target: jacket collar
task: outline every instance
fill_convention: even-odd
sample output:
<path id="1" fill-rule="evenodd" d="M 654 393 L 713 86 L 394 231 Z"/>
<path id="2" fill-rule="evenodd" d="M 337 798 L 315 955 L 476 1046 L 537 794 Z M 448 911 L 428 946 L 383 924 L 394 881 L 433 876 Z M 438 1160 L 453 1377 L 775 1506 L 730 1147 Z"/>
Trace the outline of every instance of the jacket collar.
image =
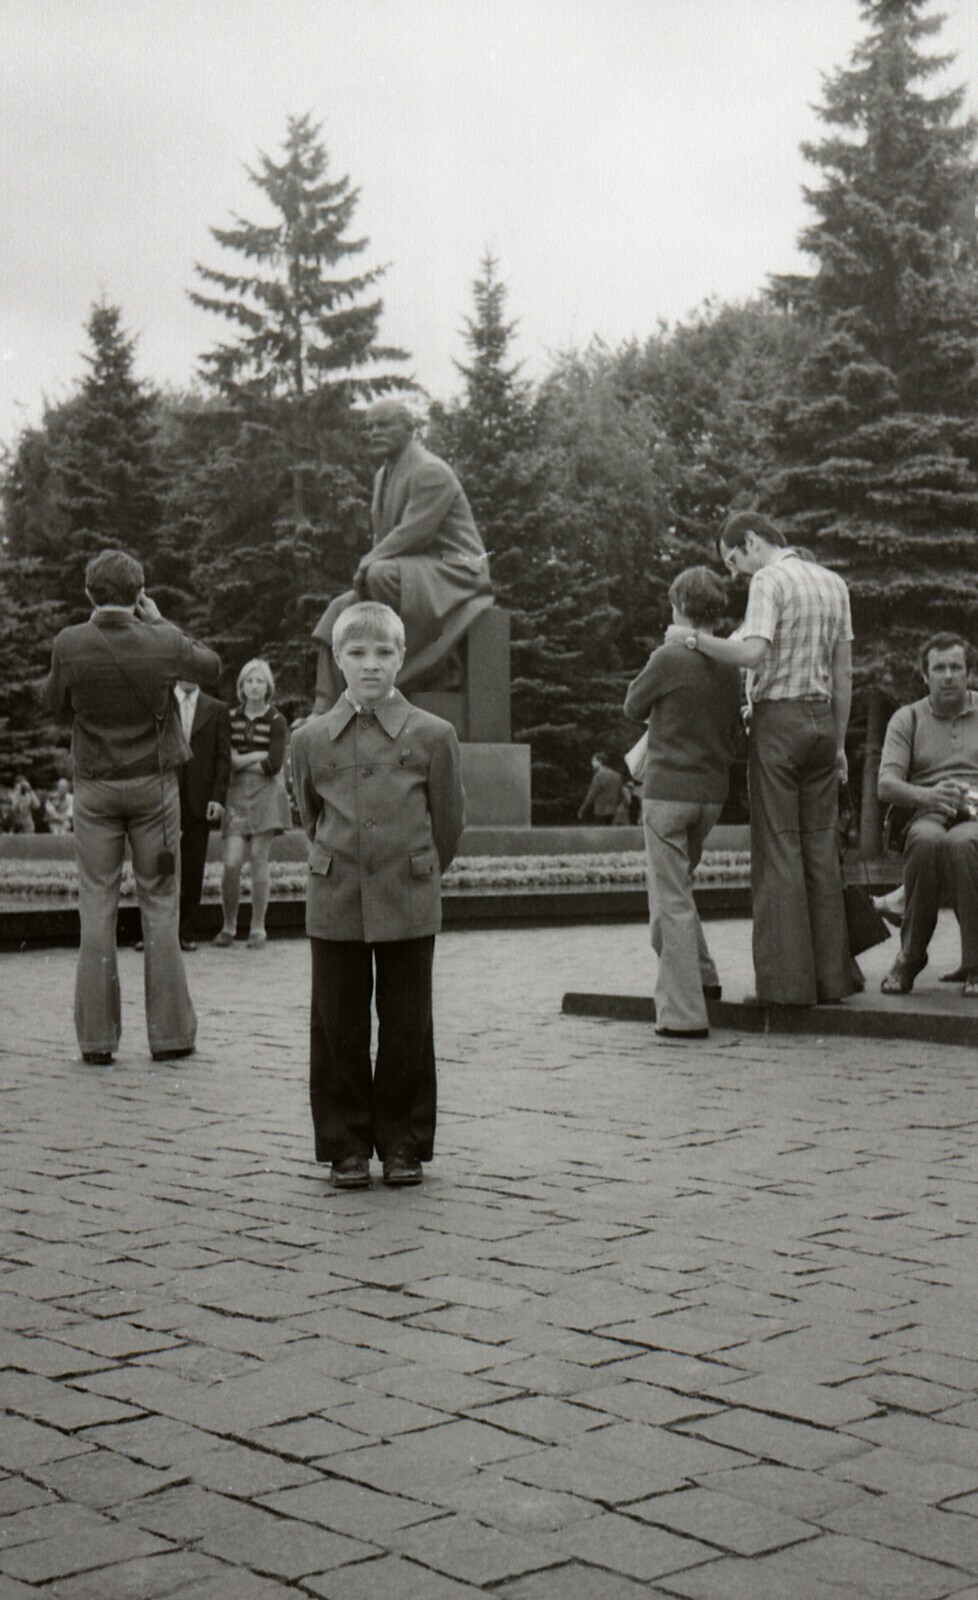
<path id="1" fill-rule="evenodd" d="M 396 687 L 389 697 L 382 702 L 373 713 L 377 721 L 387 736 L 392 739 L 396 738 L 406 722 L 411 706 Z M 324 718 L 327 731 L 333 740 L 337 739 L 357 713 L 355 707 L 344 693 Z"/>

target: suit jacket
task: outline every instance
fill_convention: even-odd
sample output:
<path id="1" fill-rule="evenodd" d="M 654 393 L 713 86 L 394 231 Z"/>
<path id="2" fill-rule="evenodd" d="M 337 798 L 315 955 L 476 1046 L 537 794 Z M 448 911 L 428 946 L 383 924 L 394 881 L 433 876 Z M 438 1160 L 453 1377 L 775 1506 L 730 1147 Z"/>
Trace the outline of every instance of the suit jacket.
<path id="1" fill-rule="evenodd" d="M 292 735 L 293 784 L 310 847 L 306 928 L 310 936 L 327 940 L 379 942 L 417 938 L 436 933 L 441 925 L 440 878 L 455 854 L 464 826 L 464 796 L 460 775 L 460 750 L 455 730 L 444 720 L 411 705 L 395 690 L 373 715 L 359 715 L 344 694 L 327 714 L 312 719 Z"/>
<path id="2" fill-rule="evenodd" d="M 401 597 L 398 610 L 405 624 L 407 655 L 398 683 L 408 684 L 429 670 L 466 631 L 480 611 L 490 606 L 492 592 L 487 554 L 462 487 L 449 465 L 412 439 L 395 462 L 385 467 L 375 475 L 371 511 L 373 546 L 366 560 L 367 568 L 376 561 L 398 561 Z"/>
<path id="3" fill-rule="evenodd" d="M 200 821 L 205 818 L 209 801 L 225 804 L 231 769 L 231 744 L 229 711 L 224 702 L 201 691 L 197 697 L 190 739 L 190 758 L 179 770 L 181 818 Z"/>
<path id="4" fill-rule="evenodd" d="M 51 670 L 44 689 L 44 704 L 58 719 L 72 722 L 72 756 L 76 778 L 119 779 L 148 775 L 158 770 L 161 757 L 164 771 L 175 768 L 188 757 L 172 687 L 179 678 L 201 683 L 216 682 L 220 669 L 220 658 L 209 648 L 196 644 L 169 622 L 144 622 L 122 608 L 99 608 L 89 621 L 63 629 L 54 640 Z M 161 750 L 158 754 L 156 716 L 163 716 Z"/>

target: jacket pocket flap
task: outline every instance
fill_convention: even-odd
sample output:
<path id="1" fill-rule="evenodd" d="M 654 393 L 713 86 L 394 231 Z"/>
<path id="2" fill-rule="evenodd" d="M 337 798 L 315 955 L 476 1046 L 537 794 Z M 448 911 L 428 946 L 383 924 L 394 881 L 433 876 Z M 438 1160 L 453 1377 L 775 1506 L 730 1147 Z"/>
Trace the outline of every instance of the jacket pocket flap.
<path id="1" fill-rule="evenodd" d="M 318 843 L 314 842 L 310 846 L 309 863 L 310 872 L 321 875 L 327 875 L 330 871 L 333 857 L 331 853 Z"/>
<path id="2" fill-rule="evenodd" d="M 412 853 L 410 857 L 410 871 L 412 876 L 426 877 L 436 875 L 439 870 L 439 862 L 436 850 L 432 846 L 422 851 Z"/>

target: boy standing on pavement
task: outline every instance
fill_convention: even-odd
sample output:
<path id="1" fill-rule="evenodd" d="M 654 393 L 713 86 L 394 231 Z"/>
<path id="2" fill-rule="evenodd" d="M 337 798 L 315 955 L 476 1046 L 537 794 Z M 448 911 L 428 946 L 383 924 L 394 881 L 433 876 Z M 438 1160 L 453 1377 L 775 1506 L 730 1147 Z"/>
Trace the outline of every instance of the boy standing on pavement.
<path id="1" fill-rule="evenodd" d="M 312 996 L 310 1092 L 317 1162 L 331 1162 L 331 1180 L 337 1188 L 367 1188 L 373 1150 L 382 1159 L 384 1184 L 399 1186 L 422 1182 L 422 1162 L 432 1158 L 436 1110 L 436 1077 L 432 1022 L 432 965 L 435 936 L 441 925 L 440 880 L 461 840 L 464 807 L 458 739 L 450 724 L 411 705 L 393 685 L 404 658 L 405 638 L 402 620 L 386 605 L 369 601 L 346 608 L 335 624 L 332 650 L 347 687 L 331 710 L 307 722 L 292 738 L 293 781 L 303 824 L 311 842 L 306 924 L 312 950 Z M 375 974 L 379 1030 L 376 1066 L 370 1073 L 371 1003 Z"/>

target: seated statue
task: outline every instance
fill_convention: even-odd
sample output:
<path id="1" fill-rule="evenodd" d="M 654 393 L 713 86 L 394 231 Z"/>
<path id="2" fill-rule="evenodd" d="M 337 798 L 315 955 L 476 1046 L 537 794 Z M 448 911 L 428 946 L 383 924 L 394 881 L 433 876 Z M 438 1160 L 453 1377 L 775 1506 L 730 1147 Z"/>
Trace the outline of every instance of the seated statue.
<path id="1" fill-rule="evenodd" d="M 331 602 L 312 633 L 319 646 L 314 715 L 329 710 L 344 689 L 331 650 L 334 621 L 349 605 L 367 599 L 385 602 L 403 619 L 406 635 L 406 657 L 396 683 L 401 690 L 428 688 L 442 680 L 455 648 L 478 615 L 493 604 L 487 555 L 462 488 L 451 467 L 414 440 L 414 422 L 408 409 L 399 401 L 384 398 L 370 406 L 365 419 L 367 450 L 377 464 L 371 508 L 373 546 L 356 567 L 352 588 Z"/>

